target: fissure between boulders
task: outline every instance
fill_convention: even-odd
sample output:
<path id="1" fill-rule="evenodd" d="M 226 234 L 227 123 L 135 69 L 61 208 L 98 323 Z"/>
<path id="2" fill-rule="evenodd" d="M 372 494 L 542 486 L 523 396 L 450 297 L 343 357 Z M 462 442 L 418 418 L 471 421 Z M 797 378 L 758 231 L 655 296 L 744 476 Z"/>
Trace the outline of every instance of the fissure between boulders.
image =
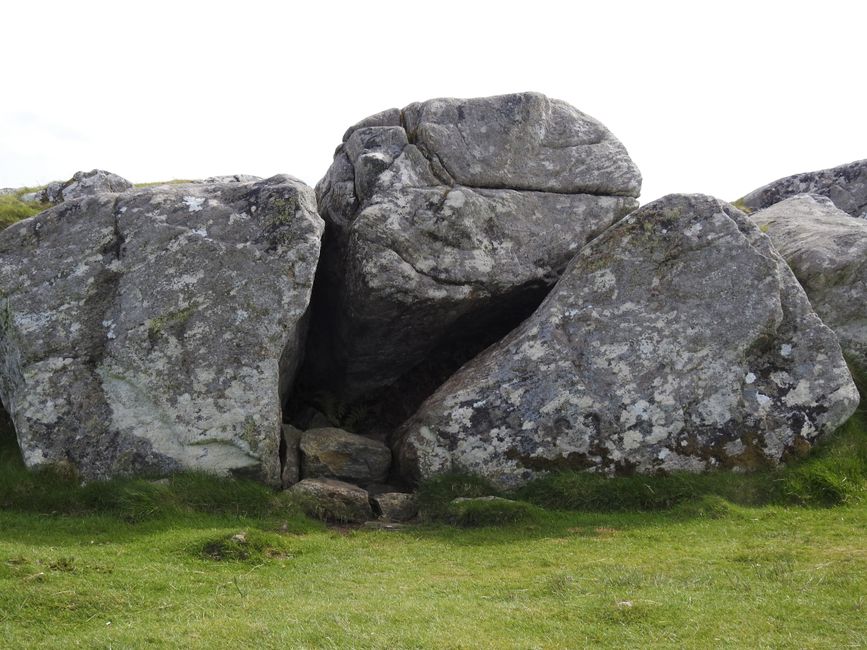
<path id="1" fill-rule="evenodd" d="M 14 425 L 4 405 L 0 402 L 0 458 L 11 456 L 21 459 L 22 455 Z"/>

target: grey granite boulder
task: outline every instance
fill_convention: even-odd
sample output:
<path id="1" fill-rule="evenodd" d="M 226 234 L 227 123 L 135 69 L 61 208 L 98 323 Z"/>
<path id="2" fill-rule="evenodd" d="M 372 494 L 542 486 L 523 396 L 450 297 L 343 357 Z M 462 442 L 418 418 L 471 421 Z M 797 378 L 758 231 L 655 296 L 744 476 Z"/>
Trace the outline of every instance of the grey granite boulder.
<path id="1" fill-rule="evenodd" d="M 817 317 L 791 271 L 754 224 L 738 210 L 709 196 L 671 195 L 640 208 L 582 249 L 541 307 L 505 339 L 475 358 L 436 391 L 398 433 L 400 471 L 413 481 L 456 468 L 480 474 L 502 486 L 514 486 L 555 469 L 582 469 L 619 473 L 726 468 L 752 469 L 804 454 L 820 436 L 842 424 L 856 408 L 859 398 L 834 335 Z"/>
<path id="2" fill-rule="evenodd" d="M 13 419 L 26 465 L 33 467 L 62 462 L 71 463 L 85 479 L 100 479 L 118 475 L 163 474 L 184 468 L 250 475 L 279 486 L 282 402 L 293 381 L 305 337 L 307 312 L 323 229 L 310 187 L 286 175 L 259 182 L 206 185 L 172 185 L 72 199 L 0 232 L 0 398 Z"/>
<path id="3" fill-rule="evenodd" d="M 530 314 L 576 252 L 587 241 L 636 207 L 641 177 L 622 145 L 602 124 L 565 103 L 533 92 L 477 99 L 436 99 L 373 115 L 348 130 L 326 176 L 317 186 L 318 205 L 327 225 L 317 296 L 322 298 L 321 319 L 315 302 L 317 353 L 310 358 L 321 361 L 318 371 L 331 389 L 348 399 L 390 384 L 426 359 L 438 345 L 456 347 L 467 341 L 474 354 Z"/>
<path id="4" fill-rule="evenodd" d="M 321 428 L 305 431 L 300 438 L 301 463 L 302 475 L 306 478 L 334 478 L 364 484 L 384 481 L 388 474 L 392 458 L 391 450 L 381 442 L 348 432 L 338 428 Z"/>
<path id="5" fill-rule="evenodd" d="M 784 258 L 805 290 L 815 311 L 837 335 L 844 353 L 863 369 L 867 371 L 867 220 L 854 218 L 839 209 L 827 198 L 811 195 L 799 195 L 775 204 L 750 216 L 763 231 L 768 234 L 777 250 Z"/>
<path id="6" fill-rule="evenodd" d="M 410 521 L 418 515 L 418 505 L 417 500 L 414 494 L 398 492 L 386 492 L 375 495 L 371 495 L 371 499 L 382 520 L 393 522 L 403 522 Z"/>
<path id="7" fill-rule="evenodd" d="M 829 169 L 798 174 L 780 179 L 751 192 L 737 201 L 737 205 L 752 211 L 763 209 L 795 195 L 807 193 L 820 195 L 829 199 L 841 210 L 854 217 L 867 218 L 867 158 Z"/>
<path id="8" fill-rule="evenodd" d="M 88 172 L 80 171 L 75 173 L 72 178 L 65 182 L 56 181 L 48 184 L 42 190 L 22 196 L 22 200 L 27 201 L 55 204 L 85 196 L 90 196 L 102 193 L 117 193 L 132 189 L 133 184 L 116 174 L 103 170 L 95 169 Z"/>
<path id="9" fill-rule="evenodd" d="M 374 514 L 366 491 L 358 486 L 338 480 L 325 478 L 306 478 L 291 487 L 288 492 L 296 499 L 299 506 L 309 515 L 325 521 L 360 523 L 374 518 Z"/>

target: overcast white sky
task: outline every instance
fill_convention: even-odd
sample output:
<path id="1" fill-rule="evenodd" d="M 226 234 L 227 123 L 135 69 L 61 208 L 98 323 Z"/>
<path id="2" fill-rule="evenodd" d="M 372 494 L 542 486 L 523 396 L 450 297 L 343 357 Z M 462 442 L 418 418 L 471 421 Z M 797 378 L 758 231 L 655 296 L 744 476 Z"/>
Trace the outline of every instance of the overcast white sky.
<path id="1" fill-rule="evenodd" d="M 3 36 L 0 40 L 0 187 L 39 184 L 98 166 L 137 182 L 237 173 L 266 176 L 285 171 L 313 185 L 324 173 L 346 127 L 378 110 L 440 96 L 470 97 L 534 89 L 569 102 L 604 122 L 624 143 L 644 175 L 643 203 L 670 192 L 704 192 L 730 200 L 781 176 L 867 158 L 867 122 L 865 118 L 865 37 L 867 2 L 785 2 L 567 2 L 346 2 L 128 2 L 44 2 L 30 0 L 4 3 L 0 9 Z"/>

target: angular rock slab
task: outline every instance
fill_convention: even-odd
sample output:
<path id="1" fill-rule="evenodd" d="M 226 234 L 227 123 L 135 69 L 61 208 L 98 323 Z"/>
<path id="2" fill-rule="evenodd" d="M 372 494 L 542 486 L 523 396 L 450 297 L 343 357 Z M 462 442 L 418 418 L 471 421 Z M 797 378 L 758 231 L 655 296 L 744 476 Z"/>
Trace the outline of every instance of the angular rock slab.
<path id="1" fill-rule="evenodd" d="M 26 465 L 31 467 L 68 461 L 88 480 L 121 475 L 162 474 L 184 468 L 247 474 L 280 485 L 281 398 L 293 381 L 305 333 L 307 309 L 324 225 L 316 213 L 313 190 L 289 176 L 277 176 L 262 182 L 207 185 L 169 185 L 117 194 L 101 194 L 67 202 L 0 232 L 0 363 L 0 398 L 14 421 Z"/>
<path id="2" fill-rule="evenodd" d="M 867 218 L 867 159 L 857 161 L 829 169 L 798 174 L 780 179 L 751 192 L 739 200 L 736 204 L 752 211 L 763 209 L 788 198 L 805 193 L 821 195 L 829 199 L 841 210 L 856 218 Z"/>
<path id="3" fill-rule="evenodd" d="M 388 475 L 392 458 L 391 450 L 381 442 L 348 432 L 338 428 L 329 427 L 308 430 L 300 437 L 301 465 L 302 475 L 306 478 L 332 478 L 366 484 L 384 481 Z"/>
<path id="4" fill-rule="evenodd" d="M 770 237 L 776 249 L 784 258 L 805 290 L 815 311 L 836 334 L 844 353 L 863 369 L 867 370 L 867 220 L 854 218 L 838 208 L 827 198 L 814 195 L 799 195 L 775 204 L 751 215 L 751 219 Z"/>
<path id="5" fill-rule="evenodd" d="M 638 210 L 583 248 L 539 310 L 505 339 L 475 358 L 444 384 L 400 430 L 399 459 L 403 474 L 414 481 L 456 468 L 477 473 L 507 488 L 556 469 L 586 469 L 614 473 L 680 470 L 699 471 L 725 467 L 751 469 L 804 453 L 820 435 L 835 429 L 855 410 L 859 398 L 833 333 L 819 320 L 790 270 L 753 223 L 730 205 L 702 195 L 670 195 Z"/>
<path id="6" fill-rule="evenodd" d="M 534 92 L 477 99 L 436 99 L 377 114 L 349 129 L 317 191 L 320 210 L 328 225 L 318 292 L 328 297 L 330 332 L 316 327 L 322 358 L 330 351 L 333 356 L 324 372 L 342 395 L 351 399 L 366 391 L 389 385 L 443 342 L 482 337 L 506 320 L 518 322 L 531 312 L 580 246 L 637 206 L 641 176 L 622 145 L 601 123 L 565 103 Z"/>

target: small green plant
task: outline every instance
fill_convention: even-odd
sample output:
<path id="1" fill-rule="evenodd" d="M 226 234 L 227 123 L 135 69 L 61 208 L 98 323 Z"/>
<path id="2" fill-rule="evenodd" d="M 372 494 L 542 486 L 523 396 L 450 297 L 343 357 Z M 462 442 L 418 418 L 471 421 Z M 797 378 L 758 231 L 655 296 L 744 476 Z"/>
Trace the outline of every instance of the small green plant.
<path id="1" fill-rule="evenodd" d="M 731 205 L 743 212 L 747 214 L 754 212 L 754 210 L 746 205 L 744 199 L 746 197 L 741 197 L 731 202 Z"/>

